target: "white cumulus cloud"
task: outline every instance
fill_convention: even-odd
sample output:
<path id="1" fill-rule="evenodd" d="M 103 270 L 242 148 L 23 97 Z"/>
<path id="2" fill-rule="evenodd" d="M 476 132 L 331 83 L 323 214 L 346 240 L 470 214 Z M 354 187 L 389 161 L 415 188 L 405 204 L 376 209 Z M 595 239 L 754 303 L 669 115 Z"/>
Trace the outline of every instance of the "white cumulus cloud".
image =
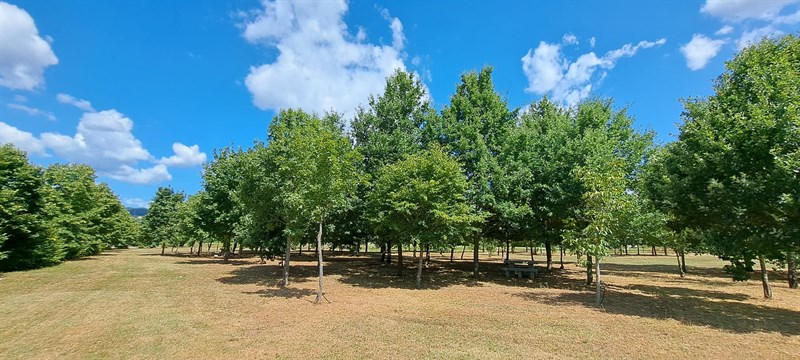
<path id="1" fill-rule="evenodd" d="M 542 41 L 536 49 L 530 49 L 526 55 L 522 57 L 523 70 L 528 80 L 527 93 L 548 94 L 556 101 L 572 106 L 589 96 L 593 86 L 593 80 L 601 80 L 607 75 L 607 71 L 614 67 L 619 59 L 633 56 L 640 50 L 662 45 L 666 43 L 666 39 L 660 39 L 656 41 L 642 41 L 636 44 L 627 44 L 620 48 L 610 51 L 599 57 L 593 52 L 583 54 L 573 61 L 568 60 L 561 52 L 561 44 L 552 44 Z"/>
<path id="2" fill-rule="evenodd" d="M 569 45 L 574 44 L 578 44 L 578 38 L 573 34 L 569 33 L 562 35 L 562 42 L 565 44 Z"/>
<path id="3" fill-rule="evenodd" d="M 78 99 L 71 95 L 63 93 L 59 93 L 56 97 L 57 101 L 61 103 L 72 105 L 82 110 L 89 112 L 96 112 L 89 101 L 82 99 Z"/>
<path id="4" fill-rule="evenodd" d="M 123 165 L 113 171 L 102 174 L 113 179 L 136 184 L 152 184 L 161 182 L 170 181 L 172 177 L 168 170 L 166 165 L 158 164 L 152 167 L 140 169 L 135 168 L 128 165 Z"/>
<path id="5" fill-rule="evenodd" d="M 381 13 L 389 22 L 392 38 L 392 45 L 366 43 L 366 31 L 361 27 L 355 36 L 349 32 L 343 17 L 349 8 L 344 0 L 296 2 L 265 0 L 256 12 L 256 16 L 245 21 L 243 36 L 249 42 L 277 49 L 278 55 L 273 62 L 251 67 L 245 83 L 253 98 L 254 105 L 262 109 L 301 108 L 307 111 L 324 112 L 332 109 L 349 115 L 371 94 L 382 92 L 386 77 L 392 74 L 396 68 L 405 69 L 403 49 L 405 45 L 403 26 L 399 19 L 393 18 L 385 10 Z"/>
<path id="6" fill-rule="evenodd" d="M 749 19 L 771 20 L 777 17 L 782 9 L 789 4 L 797 4 L 797 0 L 707 0 L 701 8 L 701 12 L 717 17 L 725 21 L 738 22 Z"/>
<path id="7" fill-rule="evenodd" d="M 32 154 L 46 156 L 53 155 L 68 162 L 88 164 L 94 168 L 100 176 L 136 184 L 151 184 L 172 180 L 167 166 L 185 167 L 196 166 L 205 161 L 206 154 L 201 152 L 198 145 L 189 146 L 176 142 L 172 147 L 175 155 L 157 160 L 150 153 L 132 133 L 134 124 L 132 120 L 116 110 L 112 109 L 98 112 L 86 112 L 81 117 L 75 134 L 71 136 L 58 133 L 45 132 L 37 136 L 0 121 L 0 143 L 10 143 Z M 142 162 L 151 165 L 140 166 Z"/>
<path id="8" fill-rule="evenodd" d="M 13 144 L 18 148 L 31 154 L 36 155 L 45 156 L 46 154 L 45 144 L 39 139 L 31 133 L 20 130 L 12 126 L 0 121 L 0 144 Z"/>
<path id="9" fill-rule="evenodd" d="M 24 10 L 14 5 L 4 2 L 0 2 L 0 85 L 11 89 L 24 90 L 32 90 L 44 84 L 43 71 L 49 66 L 57 64 L 58 60 L 51 48 L 49 43 L 39 36 L 38 30 L 32 17 Z"/>
<path id="10" fill-rule="evenodd" d="M 175 142 L 172 146 L 175 155 L 168 157 L 162 158 L 159 163 L 170 166 L 181 167 L 191 167 L 203 164 L 206 160 L 207 156 L 204 152 L 200 152 L 198 145 L 187 146 L 179 142 Z"/>
<path id="11" fill-rule="evenodd" d="M 7 106 L 12 109 L 18 110 L 26 113 L 31 116 L 41 116 L 47 118 L 48 120 L 55 121 L 56 119 L 55 115 L 51 112 L 46 111 L 41 109 L 35 108 L 20 104 L 14 103 L 9 103 Z"/>
<path id="12" fill-rule="evenodd" d="M 54 133 L 43 133 L 40 137 L 57 156 L 72 162 L 86 163 L 93 166 L 100 172 L 110 172 L 123 164 L 133 165 L 138 161 L 151 159 L 151 154 L 143 148 L 141 143 L 132 133 L 133 121 L 117 111 L 113 109 L 94 113 L 84 113 L 79 122 L 76 135 L 70 136 Z"/>
<path id="13" fill-rule="evenodd" d="M 711 39 L 701 34 L 694 34 L 690 42 L 681 46 L 680 51 L 684 55 L 688 67 L 693 71 L 699 70 L 705 67 L 711 59 L 717 55 L 725 41 Z"/>

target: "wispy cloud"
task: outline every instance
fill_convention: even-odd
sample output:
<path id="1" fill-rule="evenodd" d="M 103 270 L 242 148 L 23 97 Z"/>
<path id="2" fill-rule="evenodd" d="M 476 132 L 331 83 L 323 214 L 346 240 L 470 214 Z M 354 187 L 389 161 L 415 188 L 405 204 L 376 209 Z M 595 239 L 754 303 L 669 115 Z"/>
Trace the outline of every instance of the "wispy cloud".
<path id="1" fill-rule="evenodd" d="M 14 103 L 9 103 L 7 106 L 12 109 L 21 111 L 26 113 L 31 116 L 39 116 L 47 118 L 48 120 L 55 121 L 57 117 L 51 112 L 36 108 L 20 104 Z"/>
<path id="2" fill-rule="evenodd" d="M 526 55 L 522 57 L 522 68 L 528 80 L 528 86 L 525 91 L 531 93 L 550 95 L 555 101 L 572 106 L 589 96 L 595 83 L 602 80 L 621 58 L 634 56 L 640 50 L 663 45 L 667 40 L 662 38 L 656 41 L 642 41 L 636 44 L 627 44 L 618 49 L 612 50 L 599 57 L 593 51 L 582 55 L 573 61 L 566 58 L 562 53 L 560 44 L 553 44 L 542 41 L 536 49 L 530 49 Z"/>

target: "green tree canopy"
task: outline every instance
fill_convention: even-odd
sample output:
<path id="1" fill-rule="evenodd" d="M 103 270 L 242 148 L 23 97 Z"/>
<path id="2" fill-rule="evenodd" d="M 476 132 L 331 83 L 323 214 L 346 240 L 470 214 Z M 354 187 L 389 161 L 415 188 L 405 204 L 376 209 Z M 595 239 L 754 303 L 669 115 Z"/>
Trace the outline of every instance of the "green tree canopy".
<path id="1" fill-rule="evenodd" d="M 142 220 L 142 233 L 143 243 L 148 246 L 154 246 L 161 245 L 163 256 L 165 246 L 175 244 L 179 239 L 180 230 L 179 227 L 180 217 L 179 210 L 184 197 L 184 193 L 176 192 L 168 187 L 159 187 L 155 194 L 147 213 Z"/>
<path id="2" fill-rule="evenodd" d="M 47 222 L 46 204 L 44 195 L 45 189 L 41 168 L 30 164 L 27 159 L 26 154 L 10 145 L 1 145 L 0 150 L 0 271 L 27 269 L 55 264 L 62 259 L 61 247 L 52 233 Z"/>
<path id="3" fill-rule="evenodd" d="M 764 260 L 794 261 L 800 245 L 797 235 L 799 183 L 800 101 L 800 39 L 792 34 L 778 39 L 766 39 L 741 51 L 734 59 L 726 63 L 727 70 L 715 81 L 715 94 L 707 98 L 685 100 L 684 121 L 678 142 L 671 147 L 668 162 L 669 174 L 677 209 L 694 218 L 693 229 L 703 229 L 712 252 L 731 260 L 736 278 L 747 278 L 745 270 L 756 258 L 760 259 L 765 297 L 771 297 Z"/>
<path id="4" fill-rule="evenodd" d="M 465 195 L 468 190 L 468 184 L 457 162 L 436 145 L 432 145 L 429 149 L 421 153 L 412 155 L 394 164 L 388 165 L 381 169 L 375 189 L 370 195 L 370 203 L 376 216 L 373 220 L 378 227 L 391 234 L 402 243 L 410 243 L 413 239 L 423 245 L 444 245 L 463 238 L 478 230 L 474 225 L 479 225 L 483 218 L 473 207 L 468 204 Z M 420 256 L 417 278 L 417 286 L 421 286 L 422 256 Z"/>
<path id="5" fill-rule="evenodd" d="M 503 144 L 516 122 L 517 109 L 509 111 L 506 100 L 495 91 L 492 79 L 492 67 L 485 67 L 479 72 L 470 72 L 463 74 L 454 94 L 450 97 L 450 103 L 444 107 L 440 121 L 429 125 L 432 139 L 439 142 L 460 164 L 469 184 L 467 198 L 472 207 L 488 219 L 482 225 L 480 234 L 490 237 L 500 224 L 498 220 L 497 189 L 494 185 L 502 170 L 497 159 Z M 476 236 L 474 240 L 474 275 L 478 276 L 478 250 L 480 238 Z"/>

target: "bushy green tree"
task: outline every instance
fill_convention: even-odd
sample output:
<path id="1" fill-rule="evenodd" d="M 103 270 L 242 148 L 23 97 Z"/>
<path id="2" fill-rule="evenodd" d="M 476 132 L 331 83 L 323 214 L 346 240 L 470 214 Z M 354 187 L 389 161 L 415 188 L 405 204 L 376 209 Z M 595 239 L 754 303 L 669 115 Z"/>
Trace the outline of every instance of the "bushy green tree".
<path id="1" fill-rule="evenodd" d="M 205 205 L 204 200 L 206 193 L 202 191 L 188 197 L 185 201 L 181 203 L 178 209 L 178 216 L 179 218 L 177 226 L 179 231 L 179 239 L 178 243 L 182 246 L 189 245 L 198 247 L 197 253 L 198 257 L 201 254 L 203 243 L 209 240 L 209 235 L 204 229 L 205 220 L 202 215 L 201 207 Z"/>
<path id="2" fill-rule="evenodd" d="M 475 232 L 483 218 L 473 207 L 469 205 L 465 196 L 468 190 L 468 184 L 457 162 L 436 145 L 421 153 L 412 155 L 396 163 L 385 166 L 380 171 L 375 189 L 370 195 L 370 203 L 376 218 L 372 219 L 379 228 L 390 234 L 402 244 L 418 241 L 420 245 L 441 246 L 455 239 L 461 239 Z M 421 276 L 424 256 L 420 255 L 417 273 L 417 286 L 421 286 Z"/>
<path id="3" fill-rule="evenodd" d="M 0 271 L 8 271 L 35 268 L 55 264 L 62 259 L 61 247 L 49 227 L 44 193 L 45 189 L 41 168 L 30 164 L 27 159 L 26 154 L 10 145 L 1 145 L 0 150 Z"/>
<path id="4" fill-rule="evenodd" d="M 47 207 L 56 236 L 62 241 L 66 259 L 73 259 L 78 257 L 97 254 L 102 250 L 102 243 L 91 229 L 96 216 L 94 198 L 95 174 L 93 169 L 87 165 L 69 164 L 52 164 L 44 172 L 45 182 L 49 189 L 47 200 Z"/>
<path id="5" fill-rule="evenodd" d="M 754 258 L 759 260 L 765 298 L 771 297 L 766 265 L 768 260 L 788 262 L 792 274 L 800 244 L 797 235 L 800 186 L 798 182 L 800 127 L 800 40 L 795 34 L 776 39 L 766 39 L 741 51 L 734 59 L 726 63 L 727 70 L 714 83 L 715 94 L 707 98 L 686 100 L 684 118 L 678 142 L 670 148 L 669 171 L 674 193 L 684 193 L 683 197 L 675 197 L 678 209 L 694 218 L 691 228 L 702 229 L 710 251 L 731 261 L 735 279 L 745 279 L 749 276 L 744 270 L 752 266 Z M 790 276 L 790 286 L 797 286 L 796 276 Z"/>
<path id="6" fill-rule="evenodd" d="M 166 187 L 159 187 L 155 194 L 147 213 L 144 217 L 141 224 L 142 228 L 142 243 L 146 246 L 161 246 L 163 256 L 166 246 L 172 246 L 180 240 L 179 233 L 180 235 L 179 227 L 180 217 L 179 210 L 183 201 L 184 194 L 180 192 L 175 192 L 172 188 Z"/>
<path id="7" fill-rule="evenodd" d="M 125 247 L 135 242 L 138 232 L 138 224 L 121 203 L 119 199 L 105 183 L 97 183 L 95 171 L 87 165 L 73 164 L 54 164 L 47 167 L 43 174 L 47 190 L 47 211 L 55 234 L 62 243 L 66 259 L 98 254 L 104 249 L 112 247 L 118 248 Z"/>
<path id="8" fill-rule="evenodd" d="M 481 229 L 474 238 L 474 276 L 478 276 L 479 264 L 479 249 L 481 237 L 491 237 L 496 233 L 499 225 L 497 199 L 498 188 L 494 184 L 502 170 L 497 158 L 503 144 L 516 122 L 517 110 L 509 110 L 505 99 L 496 92 L 492 80 L 492 67 L 485 67 L 479 72 L 470 72 L 463 74 L 454 94 L 442 111 L 440 121 L 428 125 L 431 141 L 439 142 L 447 152 L 453 156 L 460 164 L 469 184 L 467 198 L 472 207 L 488 220 L 482 224 Z"/>
<path id="9" fill-rule="evenodd" d="M 315 224 L 317 228 L 317 236 L 319 279 L 319 285 L 316 302 L 323 300 L 323 285 L 322 240 L 324 223 L 334 214 L 346 208 L 360 181 L 359 174 L 356 167 L 361 158 L 343 131 L 343 124 L 338 114 L 331 113 L 321 118 L 297 110 L 281 111 L 270 127 L 270 140 L 267 150 L 267 157 L 275 164 L 274 173 L 280 187 L 273 194 L 276 203 L 284 209 L 286 222 L 284 230 L 289 238 L 300 236 L 307 230 L 309 224 Z M 287 260 L 290 247 L 289 242 L 287 248 Z"/>
<path id="10" fill-rule="evenodd" d="M 363 156 L 359 169 L 365 176 L 367 181 L 361 185 L 360 193 L 367 194 L 373 190 L 377 175 L 381 168 L 422 150 L 427 137 L 425 132 L 430 130 L 429 125 L 437 120 L 437 114 L 430 104 L 429 95 L 419 78 L 413 74 L 399 69 L 386 79 L 384 93 L 378 96 L 370 96 L 367 108 L 359 108 L 352 124 L 352 134 L 358 150 Z M 370 227 L 367 218 L 373 216 L 364 212 L 368 210 L 360 196 L 352 205 L 351 209 L 334 218 L 353 226 Z M 391 252 L 392 240 L 389 234 L 379 232 L 378 228 L 368 233 L 354 232 L 362 240 L 367 241 L 372 240 L 389 246 Z M 395 242 L 398 247 L 398 269 L 402 269 L 402 247 Z M 342 228 L 338 230 L 347 231 Z"/>
<path id="11" fill-rule="evenodd" d="M 241 198 L 240 191 L 245 174 L 242 170 L 245 168 L 244 159 L 244 153 L 240 150 L 227 147 L 215 150 L 213 160 L 204 165 L 203 176 L 203 189 L 206 195 L 202 199 L 200 211 L 204 213 L 203 229 L 212 239 L 222 241 L 223 261 L 228 261 L 231 251 L 232 242 L 236 240 L 237 228 L 243 227 L 240 223 L 244 215 L 243 202 Z"/>

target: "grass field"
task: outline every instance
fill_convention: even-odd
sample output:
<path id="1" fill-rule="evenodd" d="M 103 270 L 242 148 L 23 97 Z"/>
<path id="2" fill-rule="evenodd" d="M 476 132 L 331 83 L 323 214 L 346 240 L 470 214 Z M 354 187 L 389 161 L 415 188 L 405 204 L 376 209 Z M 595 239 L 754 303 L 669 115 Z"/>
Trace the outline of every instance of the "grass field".
<path id="1" fill-rule="evenodd" d="M 583 285 L 584 272 L 573 263 L 535 280 L 505 278 L 500 271 L 500 256 L 486 257 L 479 282 L 470 278 L 470 260 L 450 264 L 439 256 L 423 275 L 425 289 L 414 289 L 414 273 L 410 268 L 402 278 L 395 276 L 395 269 L 380 265 L 374 255 L 357 257 L 344 255 L 326 257 L 326 292 L 331 303 L 312 305 L 316 283 L 316 263 L 309 253 L 292 262 L 291 276 L 293 283 L 287 288 L 276 287 L 281 271 L 276 261 L 260 264 L 258 257 L 231 260 L 227 265 L 214 258 L 191 258 L 184 255 L 159 256 L 160 249 L 117 250 L 48 268 L 0 275 L 0 359 L 31 358 L 207 358 L 513 358 L 760 358 L 779 359 L 800 358 L 800 291 L 788 289 L 780 273 L 773 273 L 774 300 L 763 300 L 759 281 L 735 283 L 719 270 L 724 263 L 711 256 L 687 257 L 690 274 L 684 279 L 675 274 L 674 257 L 630 256 L 609 258 L 603 267 L 608 285 L 602 309 L 594 306 L 593 289 Z"/>

